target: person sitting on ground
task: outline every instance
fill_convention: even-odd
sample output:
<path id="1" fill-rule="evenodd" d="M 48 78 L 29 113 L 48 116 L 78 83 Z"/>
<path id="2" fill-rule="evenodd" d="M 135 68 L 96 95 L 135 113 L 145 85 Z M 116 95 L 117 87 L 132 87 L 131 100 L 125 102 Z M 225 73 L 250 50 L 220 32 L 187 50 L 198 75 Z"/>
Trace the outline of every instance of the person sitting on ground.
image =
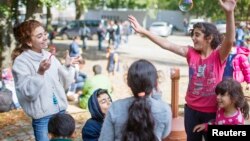
<path id="1" fill-rule="evenodd" d="M 85 141 L 98 141 L 98 139 L 100 135 L 101 130 L 105 115 L 107 113 L 108 109 L 111 104 L 112 100 L 110 95 L 109 95 L 107 90 L 103 89 L 97 89 L 91 96 L 88 101 L 88 107 L 89 111 L 91 114 L 91 118 L 87 120 L 87 121 L 82 129 L 82 139 Z"/>
<path id="2" fill-rule="evenodd" d="M 109 92 L 108 93 L 112 95 L 112 85 L 109 78 L 106 75 L 102 74 L 102 67 L 99 65 L 94 65 L 93 68 L 94 76 L 91 78 L 87 78 L 86 83 L 85 83 L 83 88 L 82 95 L 80 95 L 79 100 L 79 106 L 84 109 L 88 108 L 87 107 L 87 104 L 89 97 L 93 94 L 95 90 L 100 88 L 105 89 Z"/>
<path id="3" fill-rule="evenodd" d="M 87 75 L 83 72 L 84 64 L 85 66 L 85 61 L 84 59 L 80 59 L 79 62 L 78 67 L 80 69 L 75 69 L 75 82 L 72 83 L 67 91 L 67 99 L 70 101 L 77 101 L 79 96 L 82 94 L 82 90 L 84 86 L 85 82 L 87 78 Z"/>
<path id="4" fill-rule="evenodd" d="M 86 60 L 83 59 L 79 60 L 79 71 L 77 73 L 75 81 L 76 80 L 75 84 L 76 82 L 76 93 L 78 94 L 82 94 L 82 90 L 84 86 L 85 81 L 86 83 L 87 75 L 83 72 L 84 64 L 85 66 L 85 61 Z"/>
<path id="5" fill-rule="evenodd" d="M 165 139 L 170 133 L 171 129 L 172 113 L 169 105 L 164 102 L 159 98 L 160 92 L 158 86 L 158 76 L 157 71 L 153 64 L 146 60 L 138 60 L 133 63 L 130 67 L 128 71 L 127 79 L 127 83 L 131 90 L 134 96 L 127 98 L 118 100 L 112 103 L 105 117 L 100 136 L 99 141 L 138 141 L 159 141 Z"/>
<path id="6" fill-rule="evenodd" d="M 48 135 L 50 139 L 50 141 L 72 141 L 75 136 L 75 121 L 73 117 L 69 114 L 59 113 L 60 114 L 56 114 L 51 117 L 48 123 Z"/>

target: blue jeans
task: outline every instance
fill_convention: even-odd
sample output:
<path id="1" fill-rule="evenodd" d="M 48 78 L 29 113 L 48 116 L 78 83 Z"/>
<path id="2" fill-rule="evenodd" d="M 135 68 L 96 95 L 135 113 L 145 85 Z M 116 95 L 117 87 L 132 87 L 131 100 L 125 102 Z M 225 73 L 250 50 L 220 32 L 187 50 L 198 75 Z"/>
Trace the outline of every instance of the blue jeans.
<path id="1" fill-rule="evenodd" d="M 39 119 L 32 119 L 32 125 L 34 133 L 35 139 L 37 141 L 49 141 L 48 134 L 48 125 L 49 119 L 54 115 L 50 115 Z M 64 109 L 63 111 L 60 111 L 60 113 L 65 113 Z"/>
<path id="2" fill-rule="evenodd" d="M 87 39 L 87 37 L 84 37 L 82 40 L 83 43 L 82 46 L 84 50 L 87 48 L 87 43 L 86 45 Z"/>
<path id="3" fill-rule="evenodd" d="M 197 111 L 193 109 L 192 109 L 186 105 L 185 104 L 184 115 L 184 120 L 185 128 L 187 136 L 187 141 L 202 141 L 202 136 L 204 136 L 204 139 L 207 141 L 207 133 L 202 131 L 200 132 L 193 132 L 194 127 L 199 124 L 204 123 L 206 123 L 210 121 L 215 119 L 216 117 L 216 113 L 206 113 Z"/>

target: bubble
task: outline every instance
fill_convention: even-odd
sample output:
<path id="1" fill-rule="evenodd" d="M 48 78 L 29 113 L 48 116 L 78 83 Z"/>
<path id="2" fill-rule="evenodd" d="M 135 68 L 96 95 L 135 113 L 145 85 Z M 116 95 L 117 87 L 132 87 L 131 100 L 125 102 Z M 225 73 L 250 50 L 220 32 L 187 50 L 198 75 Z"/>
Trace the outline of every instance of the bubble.
<path id="1" fill-rule="evenodd" d="M 190 11 L 193 7 L 193 1 L 191 0 L 180 0 L 179 3 L 179 9 L 184 12 L 186 12 Z"/>

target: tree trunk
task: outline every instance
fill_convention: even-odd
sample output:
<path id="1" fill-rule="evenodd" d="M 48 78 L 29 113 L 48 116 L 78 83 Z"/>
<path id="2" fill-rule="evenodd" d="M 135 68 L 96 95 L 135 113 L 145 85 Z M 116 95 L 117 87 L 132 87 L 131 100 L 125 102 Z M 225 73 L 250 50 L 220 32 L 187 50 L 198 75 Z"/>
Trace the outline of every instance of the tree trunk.
<path id="1" fill-rule="evenodd" d="M 42 13 L 42 5 L 39 0 L 27 0 L 26 9 L 26 13 L 25 20 L 30 19 L 35 19 L 37 18 L 35 14 L 40 13 Z M 39 16 L 38 18 L 40 18 Z"/>
<path id="2" fill-rule="evenodd" d="M 46 27 L 47 29 L 52 27 L 52 18 L 51 7 L 49 6 L 47 6 L 47 22 Z"/>
<path id="3" fill-rule="evenodd" d="M 249 4 L 247 12 L 246 21 L 248 21 L 250 16 L 250 6 Z M 249 22 L 248 24 L 250 24 Z"/>
<path id="4" fill-rule="evenodd" d="M 6 1 L 2 1 L 1 0 L 0 5 L 4 7 L 5 6 L 10 7 L 10 9 L 6 9 L 5 13 L 6 12 L 8 12 L 11 14 L 7 15 L 0 14 L 0 21 L 5 24 L 0 24 L 0 81 L 2 78 L 2 69 L 8 67 L 10 67 L 12 63 L 11 62 L 11 53 L 15 46 L 14 41 L 13 33 L 12 20 L 14 14 L 12 13 L 14 10 L 14 8 L 18 2 L 18 0 L 10 0 Z"/>
<path id="5" fill-rule="evenodd" d="M 19 4 L 18 6 L 19 0 L 13 0 L 13 6 L 12 4 L 13 9 L 12 7 L 13 18 L 15 22 L 15 24 L 20 22 L 18 18 L 19 14 Z"/>
<path id="6" fill-rule="evenodd" d="M 84 11 L 83 6 L 81 3 L 81 0 L 75 0 L 76 14 L 75 19 L 78 20 L 80 19 L 83 12 Z"/>

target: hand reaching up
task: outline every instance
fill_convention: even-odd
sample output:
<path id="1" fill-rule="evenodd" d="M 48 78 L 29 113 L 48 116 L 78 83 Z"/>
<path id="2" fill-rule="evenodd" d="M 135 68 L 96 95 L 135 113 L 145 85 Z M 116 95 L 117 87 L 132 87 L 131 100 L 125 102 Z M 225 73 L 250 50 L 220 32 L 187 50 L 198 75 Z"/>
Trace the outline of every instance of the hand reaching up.
<path id="1" fill-rule="evenodd" d="M 229 12 L 234 11 L 234 10 L 236 6 L 237 0 L 219 0 L 219 2 L 222 8 L 227 12 Z"/>
<path id="2" fill-rule="evenodd" d="M 128 19 L 131 23 L 132 28 L 137 32 L 139 33 L 143 33 L 143 30 L 145 30 L 138 22 L 136 18 L 134 16 L 130 15 L 129 14 Z"/>

